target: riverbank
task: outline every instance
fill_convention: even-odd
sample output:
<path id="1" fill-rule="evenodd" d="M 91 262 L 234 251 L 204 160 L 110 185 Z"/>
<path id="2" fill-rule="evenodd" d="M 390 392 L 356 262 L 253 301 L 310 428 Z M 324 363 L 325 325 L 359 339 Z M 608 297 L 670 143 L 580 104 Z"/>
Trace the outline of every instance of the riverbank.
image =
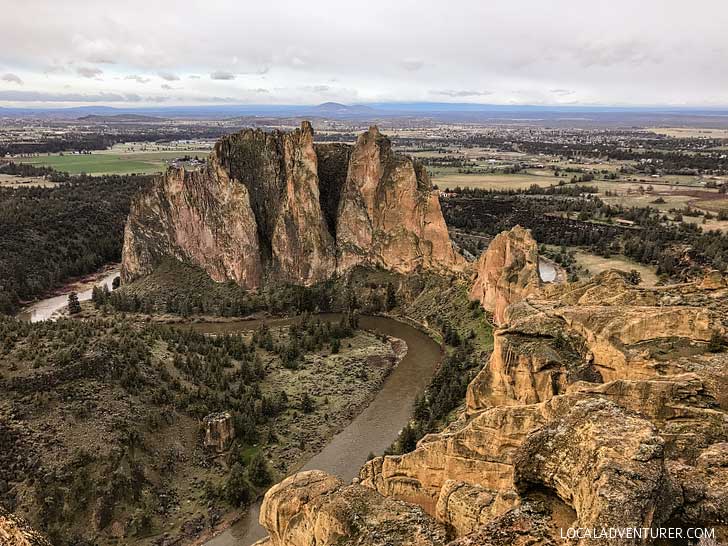
<path id="1" fill-rule="evenodd" d="M 423 392 L 440 362 L 442 351 L 441 346 L 419 329 L 391 318 L 365 316 L 360 318 L 360 327 L 375 331 L 380 334 L 403 340 L 408 350 L 369 405 L 345 428 L 331 439 L 325 448 L 292 473 L 299 470 L 320 469 L 338 476 L 348 482 L 355 477 L 371 452 L 383 453 L 397 437 L 401 428 L 409 422 L 415 397 Z M 258 523 L 260 503 L 254 503 L 237 522 L 208 541 L 196 540 L 194 544 L 205 544 L 209 546 L 247 546 L 266 536 L 266 532 Z"/>
<path id="2" fill-rule="evenodd" d="M 76 292 L 80 302 L 91 300 L 92 291 L 95 286 L 107 286 L 111 291 L 114 279 L 120 275 L 120 264 L 108 264 L 98 271 L 80 278 L 71 280 L 44 297 L 34 302 L 30 302 L 21 309 L 16 315 L 19 319 L 31 322 L 53 319 L 61 316 L 68 303 L 67 299 L 70 292 Z"/>

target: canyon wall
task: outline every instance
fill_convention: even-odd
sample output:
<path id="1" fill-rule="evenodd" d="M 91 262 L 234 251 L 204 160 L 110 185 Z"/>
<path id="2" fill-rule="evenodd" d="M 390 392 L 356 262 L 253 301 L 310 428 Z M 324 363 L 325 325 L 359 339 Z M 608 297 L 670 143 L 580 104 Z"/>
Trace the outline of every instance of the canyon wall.
<path id="1" fill-rule="evenodd" d="M 728 311 L 728 291 L 724 282 L 700 282 L 649 288 L 634 285 L 626 273 L 609 271 L 583 282 L 544 286 L 540 291 L 520 296 L 503 309 L 502 326 L 495 331 L 494 350 L 481 371 L 470 381 L 465 407 L 442 433 L 425 435 L 412 453 L 376 457 L 364 465 L 354 487 L 367 487 L 380 496 L 421 508 L 433 524 L 445 525 L 449 536 L 436 544 L 453 546 L 548 545 L 563 543 L 559 536 L 570 527 L 595 528 L 715 527 L 719 542 L 728 536 L 728 382 L 728 357 L 722 348 Z M 508 272 L 487 268 L 493 279 L 512 279 L 520 286 L 529 286 L 535 260 L 519 258 L 506 241 L 499 249 L 499 261 Z M 297 517 L 275 508 L 290 491 L 285 482 L 263 503 L 263 526 L 283 526 Z M 584 545 L 625 546 L 653 543 L 632 534 L 569 541 Z M 370 519 L 379 513 L 380 499 L 350 508 L 340 516 L 350 522 L 365 512 Z M 319 502 L 332 506 L 340 501 L 340 494 L 334 490 Z M 530 238 L 521 233 L 515 239 L 521 242 Z M 336 544 L 325 539 L 316 544 Z"/>
<path id="2" fill-rule="evenodd" d="M 307 122 L 290 133 L 249 129 L 226 137 L 217 142 L 205 167 L 200 170 L 169 169 L 148 191 L 134 200 L 125 231 L 122 259 L 122 277 L 125 283 L 151 273 L 164 259 L 180 260 L 203 268 L 215 282 L 232 281 L 247 289 L 257 289 L 269 282 L 311 285 L 360 265 L 374 266 L 405 273 L 421 269 L 460 269 L 464 263 L 451 244 L 438 199 L 425 170 L 411 159 L 392 151 L 391 142 L 374 127 L 360 136 L 354 146 L 335 144 L 314 144 L 312 126 Z"/>

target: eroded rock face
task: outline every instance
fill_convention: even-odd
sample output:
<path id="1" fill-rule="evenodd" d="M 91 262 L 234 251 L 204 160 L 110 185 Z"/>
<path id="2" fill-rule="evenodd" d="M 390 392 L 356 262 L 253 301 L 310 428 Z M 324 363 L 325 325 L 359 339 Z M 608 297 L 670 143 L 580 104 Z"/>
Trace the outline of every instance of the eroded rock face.
<path id="1" fill-rule="evenodd" d="M 549 288 L 505 308 L 505 327 L 496 331 L 492 357 L 468 388 L 466 413 L 442 433 L 424 437 L 413 452 L 404 455 L 379 457 L 367 463 L 360 472 L 361 483 L 385 496 L 420 505 L 436 519 L 451 526 L 460 538 L 452 544 L 548 544 L 559 535 L 548 535 L 539 516 L 524 522 L 523 506 L 542 494 L 552 508 L 560 503 L 569 513 L 561 519 L 561 527 L 653 527 L 697 521 L 718 529 L 719 537 L 728 532 L 728 487 L 724 486 L 728 457 L 728 355 L 709 351 L 709 340 L 725 332 L 722 321 L 728 307 L 725 295 L 698 283 L 646 289 L 629 283 L 626 273 L 607 272 L 588 281 Z M 642 544 L 636 537 L 585 539 L 582 544 Z M 522 524 L 518 531 L 502 527 L 508 521 Z"/>
<path id="2" fill-rule="evenodd" d="M 341 190 L 336 232 L 339 251 L 339 269 L 343 271 L 360 264 L 377 265 L 400 272 L 409 272 L 419 267 L 430 268 L 434 267 L 447 268 L 462 264 L 462 260 L 453 249 L 439 204 L 426 171 L 411 159 L 393 152 L 389 139 L 382 135 L 375 126 L 359 137 L 351 152 L 345 184 Z"/>
<path id="3" fill-rule="evenodd" d="M 724 322 L 728 316 L 728 293 L 720 285 L 695 283 L 649 288 L 632 285 L 627 274 L 611 271 L 584 282 L 548 287 L 504 308 L 504 326 L 495 332 L 495 345 L 489 361 L 469 385 L 466 410 L 441 433 L 426 435 L 409 454 L 373 458 L 362 467 L 357 485 L 345 486 L 330 476 L 318 474 L 313 485 L 308 474 L 291 477 L 273 493 L 260 520 L 271 532 L 273 544 L 327 544 L 334 536 L 359 538 L 340 522 L 384 517 L 382 499 L 402 501 L 402 506 L 418 506 L 427 514 L 426 520 L 446 526 L 456 537 L 448 546 L 563 545 L 560 533 L 567 528 L 603 529 L 696 526 L 715 528 L 719 544 L 728 534 L 728 354 L 716 349 L 716 339 L 725 335 Z M 653 543 L 634 534 L 573 540 L 581 546 L 634 546 Z M 344 502 L 347 486 L 358 492 L 362 487 L 371 489 L 371 496 L 361 498 L 362 504 Z M 333 524 L 322 506 L 346 503 Z M 411 525 L 403 520 L 399 530 Z"/>
<path id="4" fill-rule="evenodd" d="M 0 543 L 4 546 L 51 546 L 51 544 L 43 535 L 31 528 L 29 524 L 21 517 L 10 513 L 0 506 Z"/>
<path id="5" fill-rule="evenodd" d="M 354 147 L 338 144 L 314 145 L 311 124 L 304 122 L 301 128 L 289 133 L 246 130 L 221 139 L 216 145 L 205 168 L 198 172 L 172 168 L 156 182 L 151 190 L 134 200 L 126 227 L 122 261 L 122 279 L 127 282 L 150 273 L 165 259 L 185 261 L 201 267 L 218 282 L 231 280 L 248 289 L 258 289 L 268 281 L 308 285 L 317 283 L 361 263 L 407 273 L 418 268 L 460 268 L 464 263 L 451 244 L 437 197 L 425 170 L 410 159 L 392 152 L 390 141 L 374 127 L 360 137 Z"/>
<path id="6" fill-rule="evenodd" d="M 418 507 L 379 496 L 370 489 L 357 485 L 346 485 L 334 477 L 320 471 L 305 471 L 290 477 L 270 489 L 266 494 L 261 507 L 260 522 L 271 533 L 266 543 L 270 546 L 364 546 L 383 546 L 393 544 L 404 546 L 432 546 L 444 544 L 446 537 L 445 527 L 431 519 Z"/>
<path id="7" fill-rule="evenodd" d="M 516 226 L 509 231 L 501 233 L 495 237 L 477 263 L 477 275 L 470 294 L 473 299 L 479 300 L 484 308 L 492 313 L 495 324 L 499 325 L 504 323 L 506 306 L 522 300 L 528 295 L 538 291 L 542 284 L 539 276 L 538 247 L 529 230 Z"/>

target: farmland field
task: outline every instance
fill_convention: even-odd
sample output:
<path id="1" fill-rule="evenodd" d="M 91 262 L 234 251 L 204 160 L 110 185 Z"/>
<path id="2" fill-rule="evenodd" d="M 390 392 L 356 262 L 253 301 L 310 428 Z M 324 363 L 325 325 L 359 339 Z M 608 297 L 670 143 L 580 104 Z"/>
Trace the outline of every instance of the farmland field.
<path id="1" fill-rule="evenodd" d="M 166 168 L 166 162 L 186 154 L 195 155 L 202 157 L 206 156 L 209 150 L 186 150 L 158 152 L 128 152 L 110 150 L 79 155 L 69 154 L 62 155 L 58 154 L 16 159 L 15 161 L 41 166 L 47 166 L 59 171 L 71 174 L 132 174 L 151 174 L 161 172 Z"/>
<path id="2" fill-rule="evenodd" d="M 516 189 L 522 189 L 527 188 L 535 184 L 539 186 L 546 187 L 553 185 L 557 185 L 564 178 L 558 178 L 544 172 L 540 174 L 521 173 L 517 174 L 439 174 L 435 173 L 432 178 L 433 183 L 438 185 L 440 189 L 448 188 L 453 189 L 458 186 L 465 188 L 501 190 Z"/>

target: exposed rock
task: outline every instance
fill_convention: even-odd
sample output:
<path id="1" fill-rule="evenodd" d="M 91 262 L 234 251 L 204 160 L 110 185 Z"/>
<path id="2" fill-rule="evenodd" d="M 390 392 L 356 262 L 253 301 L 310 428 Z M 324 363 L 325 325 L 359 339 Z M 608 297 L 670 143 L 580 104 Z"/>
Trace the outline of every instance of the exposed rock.
<path id="1" fill-rule="evenodd" d="M 266 494 L 261 507 L 260 522 L 270 533 L 269 541 L 264 543 L 273 546 L 366 546 L 382 546 L 394 544 L 404 546 L 438 546 L 444 544 L 446 537 L 445 527 L 436 523 L 418 507 L 379 496 L 370 489 L 357 485 L 347 485 L 332 476 L 320 471 L 307 471 L 293 475 L 270 489 Z"/>
<path id="2" fill-rule="evenodd" d="M 440 434 L 425 436 L 411 454 L 375 458 L 361 469 L 361 483 L 385 496 L 418 504 L 461 536 L 454 544 L 549 544 L 556 535 L 546 536 L 542 525 L 532 532 L 502 532 L 502 520 L 516 513 L 521 504 L 544 492 L 554 502 L 561 502 L 574 515 L 561 525 L 587 528 L 660 526 L 672 522 L 696 522 L 728 532 L 728 490 L 726 483 L 728 427 L 728 356 L 708 352 L 710 337 L 724 332 L 720 317 L 726 312 L 696 284 L 645 289 L 629 282 L 626 273 L 607 272 L 589 281 L 549 288 L 505 308 L 504 317 L 507 327 L 496 330 L 494 348 L 489 362 L 468 387 L 466 414 Z M 589 544 L 638 544 L 638 538 L 589 539 Z"/>
<path id="3" fill-rule="evenodd" d="M 207 415 L 203 420 L 205 431 L 204 445 L 209 448 L 213 448 L 218 452 L 222 452 L 229 447 L 235 435 L 233 420 L 231 414 L 227 412 L 220 412 Z"/>
<path id="4" fill-rule="evenodd" d="M 563 543 L 559 534 L 566 528 L 598 529 L 691 526 L 714 527 L 719 541 L 728 535 L 728 356 L 710 344 L 710 340 L 723 335 L 728 301 L 713 288 L 701 288 L 699 283 L 649 288 L 632 285 L 627 274 L 611 271 L 584 282 L 546 288 L 506 307 L 490 360 L 469 386 L 466 410 L 441 433 L 426 435 L 411 453 L 373 458 L 362 467 L 357 485 L 347 486 L 323 474 L 305 474 L 288 480 L 267 497 L 261 521 L 271 532 L 271 545 L 328 544 L 333 540 L 358 540 L 357 530 L 341 523 L 368 519 L 379 513 L 384 498 L 403 502 L 397 506 L 417 506 L 457 536 L 449 546 L 549 545 Z M 580 545 L 630 546 L 653 543 L 630 534 L 577 540 Z M 371 496 L 356 497 L 362 503 L 343 501 L 363 487 L 371 489 Z M 331 516 L 340 501 L 345 507 Z M 503 259 L 504 267 L 519 261 Z"/>
<path id="5" fill-rule="evenodd" d="M 391 151 L 391 142 L 374 127 L 360 137 L 355 146 L 331 144 L 314 145 L 311 124 L 304 122 L 301 128 L 289 133 L 247 129 L 219 140 L 203 170 L 169 169 L 150 190 L 133 201 L 127 225 L 122 256 L 122 278 L 125 283 L 150 273 L 167 258 L 201 266 L 217 282 L 231 280 L 247 289 L 256 289 L 269 282 L 311 285 L 363 263 L 406 273 L 419 268 L 460 268 L 465 261 L 453 249 L 436 195 L 425 170 L 414 161 Z"/>
<path id="6" fill-rule="evenodd" d="M 393 153 L 389 139 L 381 134 L 376 126 L 359 136 L 351 152 L 345 184 L 341 190 L 336 232 L 339 254 L 339 270 L 344 271 L 358 264 L 376 265 L 399 272 L 410 272 L 419 267 L 430 268 L 434 267 L 447 268 L 462 264 L 462 259 L 453 249 L 441 211 L 437 194 L 432 191 L 432 185 L 425 169 L 408 157 Z"/>
<path id="7" fill-rule="evenodd" d="M 480 301 L 485 310 L 492 312 L 494 322 L 499 325 L 504 323 L 505 318 L 504 314 L 507 306 L 520 301 L 528 295 L 539 290 L 541 286 L 538 259 L 538 247 L 529 230 L 516 226 L 509 231 L 501 233 L 495 237 L 478 261 L 477 268 L 477 276 L 471 291 L 471 297 Z"/>
<path id="8" fill-rule="evenodd" d="M 10 513 L 0 506 L 0 544 L 4 546 L 51 546 L 51 544 L 43 535 L 31 528 L 29 524 L 21 517 Z"/>
<path id="9" fill-rule="evenodd" d="M 680 356 L 705 352 L 707 343 L 715 333 L 723 333 L 723 328 L 717 314 L 708 308 L 691 305 L 674 305 L 674 303 L 692 303 L 680 296 L 669 306 L 656 304 L 667 295 L 665 289 L 643 289 L 626 282 L 626 275 L 616 271 L 608 271 L 588 281 L 551 289 L 508 307 L 504 315 L 507 326 L 494 332 L 494 349 L 489 363 L 469 385 L 467 399 L 468 411 L 475 411 L 495 405 L 535 403 L 564 392 L 569 384 L 582 380 L 596 382 L 609 381 L 621 378 L 650 378 L 667 372 L 680 373 L 682 369 L 671 360 Z"/>

